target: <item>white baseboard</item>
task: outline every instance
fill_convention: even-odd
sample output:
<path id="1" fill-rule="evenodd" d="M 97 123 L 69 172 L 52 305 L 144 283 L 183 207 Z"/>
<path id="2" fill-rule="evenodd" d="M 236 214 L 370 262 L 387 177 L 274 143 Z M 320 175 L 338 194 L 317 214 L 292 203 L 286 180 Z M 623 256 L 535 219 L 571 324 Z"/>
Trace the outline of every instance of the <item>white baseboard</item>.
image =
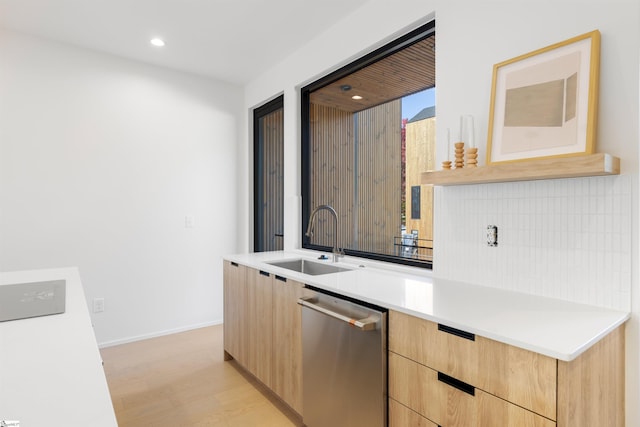
<path id="1" fill-rule="evenodd" d="M 210 326 L 218 325 L 223 323 L 222 319 L 213 321 L 190 325 L 178 328 L 172 329 L 146 334 L 115 340 L 102 342 L 98 343 L 98 348 L 104 348 L 138 341 L 172 334 Z"/>

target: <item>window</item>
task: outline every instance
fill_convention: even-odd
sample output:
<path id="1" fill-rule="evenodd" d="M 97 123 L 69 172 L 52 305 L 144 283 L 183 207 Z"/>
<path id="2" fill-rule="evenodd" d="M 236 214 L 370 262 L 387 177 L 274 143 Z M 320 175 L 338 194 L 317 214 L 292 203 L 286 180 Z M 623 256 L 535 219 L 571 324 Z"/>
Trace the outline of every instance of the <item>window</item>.
<path id="1" fill-rule="evenodd" d="M 337 231 L 339 245 L 350 255 L 425 267 L 432 266 L 432 189 L 420 183 L 420 173 L 434 167 L 435 117 L 435 23 L 431 22 L 302 89 L 302 216 L 303 248 L 331 251 Z M 332 206 L 338 214 L 338 231 L 325 211 L 319 212 L 315 220 L 313 237 L 305 236 L 310 214 L 315 207 L 324 204 Z"/>
<path id="2" fill-rule="evenodd" d="M 283 250 L 283 204 L 284 182 L 283 170 L 284 156 L 284 131 L 283 96 L 281 96 L 254 110 L 254 252 Z"/>

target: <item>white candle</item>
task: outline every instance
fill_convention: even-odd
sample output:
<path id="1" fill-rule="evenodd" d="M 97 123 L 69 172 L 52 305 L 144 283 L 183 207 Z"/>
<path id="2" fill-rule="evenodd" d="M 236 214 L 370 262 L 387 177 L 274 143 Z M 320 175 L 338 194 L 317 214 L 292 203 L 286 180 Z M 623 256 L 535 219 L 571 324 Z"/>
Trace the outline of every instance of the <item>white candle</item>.
<path id="1" fill-rule="evenodd" d="M 469 136 L 469 141 L 470 147 L 475 148 L 474 133 L 475 135 L 474 126 L 474 121 L 473 116 L 468 116 L 469 120 L 468 128 Z"/>
<path id="2" fill-rule="evenodd" d="M 451 129 L 447 128 L 447 145 L 446 160 L 449 161 L 450 161 L 450 130 Z"/>

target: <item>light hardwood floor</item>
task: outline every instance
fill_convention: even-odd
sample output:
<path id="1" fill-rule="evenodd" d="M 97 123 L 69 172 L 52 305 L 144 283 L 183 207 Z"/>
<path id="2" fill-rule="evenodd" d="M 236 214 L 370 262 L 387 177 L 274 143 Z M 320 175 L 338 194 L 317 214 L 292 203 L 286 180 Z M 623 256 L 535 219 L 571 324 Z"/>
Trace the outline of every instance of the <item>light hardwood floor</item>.
<path id="1" fill-rule="evenodd" d="M 166 426 L 282 427 L 303 425 L 297 416 L 233 361 L 223 361 L 223 325 L 219 325 L 101 349 L 104 367 L 119 427 Z"/>

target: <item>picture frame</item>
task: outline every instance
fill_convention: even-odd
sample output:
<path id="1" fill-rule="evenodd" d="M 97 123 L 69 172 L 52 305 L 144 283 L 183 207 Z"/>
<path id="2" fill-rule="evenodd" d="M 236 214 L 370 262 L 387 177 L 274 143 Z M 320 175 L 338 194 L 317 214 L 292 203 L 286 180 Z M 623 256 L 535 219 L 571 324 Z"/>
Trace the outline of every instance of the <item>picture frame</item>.
<path id="1" fill-rule="evenodd" d="M 600 51 L 600 32 L 595 30 L 494 65 L 493 71 L 487 146 L 487 164 L 511 162 L 541 158 L 563 157 L 592 154 L 595 148 L 599 83 Z"/>

